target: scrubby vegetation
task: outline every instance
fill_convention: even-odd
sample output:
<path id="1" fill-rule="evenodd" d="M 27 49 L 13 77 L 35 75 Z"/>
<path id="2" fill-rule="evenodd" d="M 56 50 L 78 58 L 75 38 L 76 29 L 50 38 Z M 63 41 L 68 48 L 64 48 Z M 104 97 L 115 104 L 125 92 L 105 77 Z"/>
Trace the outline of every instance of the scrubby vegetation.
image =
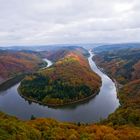
<path id="1" fill-rule="evenodd" d="M 20 88 L 19 88 L 21 93 L 24 97 L 28 97 L 28 99 L 38 101 L 41 103 L 51 105 L 61 105 L 73 102 L 74 101 L 78 101 L 85 98 L 95 94 L 99 91 L 99 88 L 101 84 L 101 81 L 99 77 L 94 73 L 93 73 L 88 64 L 88 62 L 85 58 L 80 52 L 80 54 L 74 51 L 70 51 L 63 57 L 65 58 L 60 59 L 51 67 L 47 69 L 41 70 L 38 72 L 34 74 L 27 76 L 21 83 Z"/>

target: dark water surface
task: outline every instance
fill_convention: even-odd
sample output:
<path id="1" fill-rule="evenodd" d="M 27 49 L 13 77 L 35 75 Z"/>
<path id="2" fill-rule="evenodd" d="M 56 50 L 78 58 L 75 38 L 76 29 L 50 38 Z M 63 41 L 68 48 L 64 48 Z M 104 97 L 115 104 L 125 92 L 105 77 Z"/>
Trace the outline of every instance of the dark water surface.
<path id="1" fill-rule="evenodd" d="M 27 101 L 25 100 L 18 94 L 17 89 L 20 83 L 18 83 L 6 90 L 0 92 L 0 111 L 2 111 L 8 114 L 16 116 L 22 119 L 30 119 L 31 115 L 33 115 L 37 117 L 42 117 L 53 118 L 61 121 L 78 122 L 87 122 L 87 123 L 99 121 L 101 118 L 105 118 L 111 113 L 115 111 L 115 110 L 119 105 L 119 101 L 117 98 L 117 94 L 115 85 L 113 81 L 105 74 L 98 69 L 96 65 L 92 59 L 93 55 L 91 51 L 89 51 L 90 53 L 90 57 L 88 58 L 91 69 L 97 73 L 102 79 L 102 85 L 99 94 L 97 95 L 93 98 L 86 102 L 72 105 L 68 105 L 60 108 L 48 108 L 50 107 L 40 105 L 36 103 L 31 103 L 31 104 Z M 49 66 L 51 65 L 50 60 L 49 62 Z M 48 62 L 49 61 L 45 60 L 46 61 Z"/>

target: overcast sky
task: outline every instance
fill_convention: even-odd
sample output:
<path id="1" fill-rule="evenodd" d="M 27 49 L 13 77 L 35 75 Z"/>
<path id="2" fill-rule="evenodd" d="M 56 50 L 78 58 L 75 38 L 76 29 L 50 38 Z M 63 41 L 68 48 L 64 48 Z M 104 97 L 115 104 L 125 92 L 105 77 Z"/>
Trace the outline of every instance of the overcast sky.
<path id="1" fill-rule="evenodd" d="M 0 0 L 0 45 L 21 45 L 26 44 L 35 45 L 42 44 L 77 43 L 95 43 L 104 42 L 108 43 L 117 42 L 140 42 L 140 0 Z"/>

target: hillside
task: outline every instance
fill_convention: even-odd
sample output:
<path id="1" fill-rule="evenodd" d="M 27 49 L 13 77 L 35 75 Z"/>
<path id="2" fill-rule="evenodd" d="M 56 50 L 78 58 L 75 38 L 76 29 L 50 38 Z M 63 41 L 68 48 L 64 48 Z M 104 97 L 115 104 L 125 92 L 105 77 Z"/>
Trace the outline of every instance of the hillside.
<path id="1" fill-rule="evenodd" d="M 107 120 L 104 120 L 105 124 L 109 124 L 114 126 L 123 125 L 127 125 L 140 127 L 140 78 L 139 80 L 135 80 L 123 86 L 125 87 L 121 88 L 118 94 L 118 96 L 120 100 L 121 105 L 114 113 L 109 116 Z"/>
<path id="2" fill-rule="evenodd" d="M 42 60 L 42 59 L 37 53 L 30 51 L 16 51 L 0 50 L 0 83 L 1 83 L 10 78 L 17 76 L 17 75 L 25 73 L 34 71 L 45 65 L 45 64 Z"/>
<path id="3" fill-rule="evenodd" d="M 76 51 L 68 51 L 64 57 L 55 62 L 53 66 L 47 69 L 41 70 L 38 72 L 34 74 L 25 77 L 25 78 L 21 83 L 19 90 L 20 88 L 21 95 L 31 100 L 34 100 L 43 104 L 52 105 L 61 105 L 74 102 L 79 101 L 90 96 L 94 95 L 98 93 L 101 82 L 100 78 L 91 70 L 87 60 L 81 53 L 77 53 Z"/>
<path id="4" fill-rule="evenodd" d="M 0 113 L 0 139 L 3 140 L 128 140 L 128 139 L 132 140 L 136 140 L 140 139 L 140 128 L 132 126 L 125 125 L 117 127 L 111 127 L 107 125 L 91 124 L 90 125 L 77 123 L 78 124 L 70 123 L 65 123 L 50 119 L 43 119 L 43 118 L 26 121 L 22 121 L 17 119 L 17 118 L 9 116 L 3 113 Z"/>
<path id="5" fill-rule="evenodd" d="M 120 48 L 118 47 L 114 52 L 114 45 L 113 45 L 111 50 L 111 46 L 108 48 L 110 48 L 109 50 L 104 48 L 102 52 L 100 49 L 100 47 L 95 49 L 96 54 L 97 54 L 94 58 L 97 63 L 100 67 L 104 68 L 107 73 L 108 73 L 120 83 L 123 84 L 128 83 L 128 82 L 133 80 L 138 79 L 140 78 L 140 47 L 134 47 L 126 48 L 125 50 L 125 47 Z M 101 51 L 98 51 L 99 50 Z"/>
<path id="6" fill-rule="evenodd" d="M 126 124 L 138 126 L 140 127 L 140 72 L 139 74 L 140 69 L 139 65 L 140 57 L 140 49 L 137 45 L 137 47 L 121 48 L 116 48 L 115 52 L 114 50 L 114 46 L 109 46 L 109 52 L 108 49 L 104 48 L 103 51 L 98 51 L 99 48 L 96 48 L 96 54 L 94 57 L 94 59 L 100 67 L 104 69 L 104 71 L 108 73 L 111 77 L 117 80 L 118 84 L 121 84 L 118 95 L 120 102 L 121 106 L 112 114 L 109 116 L 107 120 L 103 121 L 104 122 L 108 124 L 108 123 L 112 125 L 126 125 Z"/>
<path id="7" fill-rule="evenodd" d="M 99 53 L 104 52 L 108 52 L 113 50 L 116 51 L 120 50 L 133 49 L 133 48 L 136 49 L 140 48 L 140 43 L 121 43 L 119 44 L 115 44 L 101 45 L 99 46 L 98 44 L 98 46 L 94 48 L 94 52 Z"/>
<path id="8" fill-rule="evenodd" d="M 64 46 L 60 47 L 61 46 L 55 48 L 55 50 L 51 51 L 49 51 L 45 52 L 47 51 L 40 51 L 40 55 L 43 57 L 45 57 L 54 62 L 55 62 L 60 59 L 62 59 L 65 55 L 71 51 L 73 51 L 79 54 L 83 54 L 85 57 L 89 56 L 89 54 L 87 50 L 81 47 L 77 46 L 72 46 L 62 47 Z"/>

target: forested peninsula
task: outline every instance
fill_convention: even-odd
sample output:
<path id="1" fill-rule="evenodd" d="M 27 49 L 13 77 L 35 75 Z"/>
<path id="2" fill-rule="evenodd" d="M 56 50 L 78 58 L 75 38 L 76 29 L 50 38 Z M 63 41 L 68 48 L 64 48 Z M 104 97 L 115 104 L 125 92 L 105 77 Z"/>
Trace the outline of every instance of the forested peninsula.
<path id="1" fill-rule="evenodd" d="M 41 70 L 38 71 L 25 77 L 22 81 L 19 88 L 20 95 L 27 99 L 28 100 L 40 103 L 46 105 L 55 106 L 69 104 L 81 101 L 88 98 L 88 97 L 92 97 L 96 95 L 99 91 L 99 89 L 101 85 L 101 80 L 99 76 L 92 71 L 88 63 L 88 61 L 86 57 L 80 52 L 74 51 L 68 51 L 65 53 L 63 53 L 63 58 L 62 56 L 54 62 L 54 63 L 51 67 Z M 61 51 L 58 53 L 62 53 Z"/>

